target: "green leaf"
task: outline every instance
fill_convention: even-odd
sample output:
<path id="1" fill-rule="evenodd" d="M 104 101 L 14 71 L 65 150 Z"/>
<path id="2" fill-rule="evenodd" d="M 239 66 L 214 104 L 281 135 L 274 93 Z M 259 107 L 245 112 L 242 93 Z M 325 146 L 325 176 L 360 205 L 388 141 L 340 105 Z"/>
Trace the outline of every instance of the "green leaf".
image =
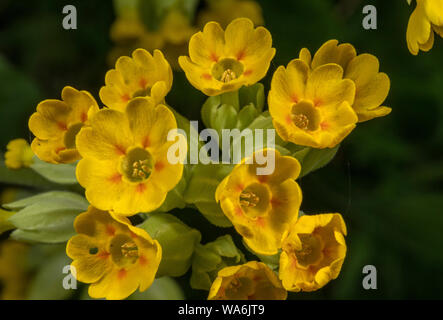
<path id="1" fill-rule="evenodd" d="M 204 245 L 197 246 L 193 259 L 192 268 L 192 273 L 190 281 L 190 284 L 193 289 L 209 290 L 212 283 L 217 275 L 218 271 L 225 267 L 243 263 L 245 260 L 243 253 L 236 247 L 230 235 L 226 235 L 218 238 L 214 241 Z"/>
<path id="2" fill-rule="evenodd" d="M 195 166 L 192 171 L 187 190 L 185 193 L 185 202 L 194 204 L 200 202 L 215 202 L 215 192 L 218 185 L 232 170 L 234 166 L 229 164 L 210 164 L 206 165 L 200 164 Z"/>
<path id="3" fill-rule="evenodd" d="M 82 196 L 78 194 L 70 192 L 64 191 L 52 191 L 50 192 L 46 192 L 9 203 L 3 205 L 3 207 L 13 210 L 17 210 L 36 203 L 44 203 L 54 201 L 58 202 L 62 202 L 65 200 L 69 201 L 76 204 L 74 204 L 76 208 L 82 208 L 86 210 L 89 204 L 87 200 Z"/>
<path id="4" fill-rule="evenodd" d="M 189 227 L 173 215 L 164 213 L 149 214 L 148 219 L 138 226 L 148 232 L 152 238 L 158 240 L 162 248 L 162 258 L 157 275 L 158 277 L 165 276 L 172 276 L 177 277 L 183 275 L 189 268 L 191 264 L 191 259 L 195 246 L 201 241 L 201 235 L 199 231 Z"/>
<path id="5" fill-rule="evenodd" d="M 63 187 L 55 183 L 49 181 L 38 174 L 33 170 L 29 168 L 24 168 L 17 170 L 12 170 L 7 168 L 3 160 L 0 160 L 0 182 L 7 184 L 21 186 L 36 188 L 41 189 L 59 189 Z"/>
<path id="6" fill-rule="evenodd" d="M 298 159 L 301 165 L 301 172 L 299 177 L 302 177 L 314 171 L 323 167 L 329 163 L 335 156 L 339 148 L 339 144 L 335 148 L 316 149 L 308 147 L 302 149 L 292 154 L 292 156 Z"/>
<path id="7" fill-rule="evenodd" d="M 82 197 L 75 193 L 54 191 L 30 197 L 5 205 L 6 208 L 15 209 L 21 209 L 7 220 L 17 228 L 11 235 L 14 239 L 24 241 L 50 243 L 57 243 L 66 241 L 75 234 L 73 223 L 78 214 L 87 210 L 88 202 Z"/>
<path id="8" fill-rule="evenodd" d="M 52 164 L 41 161 L 38 157 L 34 156 L 33 159 L 33 163 L 30 167 L 36 172 L 48 180 L 55 183 L 60 184 L 78 184 L 75 173 L 76 169 L 76 164 Z"/>
<path id="9" fill-rule="evenodd" d="M 233 225 L 232 224 L 228 218 L 226 217 L 221 209 L 219 204 L 214 201 L 212 202 L 199 202 L 195 203 L 195 205 L 199 211 L 199 212 L 203 214 L 204 216 L 208 221 L 216 226 L 221 227 L 230 227 Z"/>

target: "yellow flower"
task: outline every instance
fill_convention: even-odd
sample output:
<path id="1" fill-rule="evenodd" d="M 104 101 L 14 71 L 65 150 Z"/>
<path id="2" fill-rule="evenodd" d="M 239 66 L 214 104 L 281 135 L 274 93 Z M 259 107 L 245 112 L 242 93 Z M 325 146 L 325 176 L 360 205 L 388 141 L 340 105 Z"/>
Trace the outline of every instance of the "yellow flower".
<path id="1" fill-rule="evenodd" d="M 31 144 L 32 151 L 42 160 L 51 163 L 71 163 L 81 158 L 76 148 L 76 137 L 81 128 L 88 124 L 88 120 L 92 114 L 98 111 L 98 106 L 94 98 L 86 91 L 80 91 L 68 86 L 62 90 L 62 100 L 49 99 L 45 100 L 38 104 L 36 112 L 29 118 L 29 128 L 36 137 Z"/>
<path id="2" fill-rule="evenodd" d="M 117 59 L 122 55 L 126 55 L 138 48 L 142 48 L 152 52 L 155 49 L 161 49 L 166 59 L 174 70 L 180 70 L 178 63 L 178 56 L 186 54 L 187 46 L 189 39 L 197 30 L 191 24 L 190 19 L 179 10 L 175 9 L 169 10 L 159 26 L 158 30 L 149 30 L 143 23 L 136 8 L 131 8 L 135 11 L 128 12 L 124 15 L 118 17 L 111 27 L 110 33 L 111 39 L 118 45 L 110 51 L 109 60 L 114 64 Z"/>
<path id="3" fill-rule="evenodd" d="M 292 222 L 297 219 L 302 197 L 300 188 L 295 181 L 300 172 L 300 163 L 294 158 L 280 155 L 279 151 L 268 149 L 254 153 L 251 164 L 250 158 L 243 159 L 219 185 L 216 190 L 216 200 L 220 205 L 224 213 L 233 224 L 238 233 L 243 236 L 245 243 L 253 250 L 258 253 L 268 255 L 276 254 L 281 246 L 282 236 Z M 269 175 L 257 175 L 257 168 L 261 166 L 257 164 L 257 156 L 264 155 L 269 158 L 273 152 L 275 160 L 275 170 Z"/>
<path id="4" fill-rule="evenodd" d="M 282 281 L 284 288 L 290 291 L 315 291 L 327 284 L 329 281 L 337 278 L 340 272 L 346 253 L 346 245 L 344 237 L 346 234 L 346 226 L 340 214 L 320 214 L 311 216 L 307 215 L 301 216 L 284 237 L 282 247 L 282 252 L 280 258 L 280 263 L 279 276 Z"/>
<path id="5" fill-rule="evenodd" d="M 210 289 L 208 300 L 285 300 L 287 297 L 287 291 L 282 287 L 281 283 L 274 272 L 262 262 L 251 261 L 245 264 L 236 266 L 226 267 L 219 271 L 217 277 L 214 281 Z"/>
<path id="6" fill-rule="evenodd" d="M 330 40 L 325 43 L 315 54 L 312 59 L 311 54 L 307 48 L 301 50 L 299 58 L 307 63 L 313 70 L 325 64 L 332 63 L 338 64 L 342 67 L 344 72 L 343 77 L 354 81 L 356 89 L 354 102 L 351 106 L 357 114 L 360 123 L 377 117 L 385 116 L 391 112 L 391 108 L 380 105 L 385 101 L 390 89 L 390 78 L 384 73 L 379 72 L 379 61 L 375 56 L 368 54 L 361 54 L 357 56 L 356 50 L 352 45 L 347 43 L 338 45 L 338 40 Z"/>
<path id="7" fill-rule="evenodd" d="M 443 0 L 417 0 L 417 6 L 411 15 L 408 23 L 406 37 L 409 51 L 414 55 L 418 54 L 420 50 L 427 52 L 433 47 L 434 41 L 434 32 L 443 37 Z"/>
<path id="8" fill-rule="evenodd" d="M 199 32 L 193 35 L 189 43 L 189 57 L 183 55 L 179 59 L 179 64 L 185 72 L 189 81 L 193 86 L 209 96 L 237 90 L 244 85 L 252 85 L 264 77 L 275 54 L 275 50 L 272 46 L 272 37 L 268 30 L 262 27 L 254 28 L 252 21 L 245 18 L 239 18 L 230 23 L 224 32 L 218 23 L 212 22 L 205 25 L 203 32 Z"/>
<path id="9" fill-rule="evenodd" d="M 141 292 L 150 287 L 153 282 L 161 260 L 162 253 L 161 246 L 156 240 L 152 240 L 148 233 L 142 229 L 133 226 L 126 218 L 114 216 L 107 212 L 98 210 L 93 207 L 89 207 L 87 212 L 82 213 L 75 219 L 74 226 L 77 234 L 67 242 L 66 253 L 73 261 L 71 265 L 76 270 L 76 279 L 82 282 L 91 284 L 88 291 L 91 298 L 123 299 L 127 297 L 139 288 Z"/>
<path id="10" fill-rule="evenodd" d="M 26 268 L 26 258 L 29 248 L 26 244 L 11 240 L 7 240 L 0 242 L 0 282 L 2 285 L 0 288 L 0 300 L 24 300 L 26 297 L 26 290 L 28 282 L 28 274 Z"/>
<path id="11" fill-rule="evenodd" d="M 77 179 L 86 190 L 86 197 L 92 205 L 102 210 L 112 210 L 120 214 L 131 215 L 141 212 L 147 212 L 157 209 L 164 201 L 167 193 L 174 188 L 181 178 L 183 169 L 183 163 L 172 164 L 168 161 L 167 156 L 168 148 L 175 142 L 166 140 L 169 131 L 177 128 L 176 120 L 172 112 L 163 105 L 155 105 L 152 99 L 138 97 L 130 101 L 124 112 L 110 109 L 102 109 L 90 119 L 90 127 L 82 129 L 77 138 L 78 149 L 83 159 L 78 163 L 76 171 Z"/>
<path id="12" fill-rule="evenodd" d="M 268 97 L 269 111 L 278 134 L 284 140 L 300 145 L 318 148 L 332 148 L 341 142 L 356 126 L 357 116 L 351 106 L 354 101 L 355 87 L 353 80 L 343 79 L 343 70 L 341 66 L 331 63 L 320 66 L 312 71 L 302 59 L 294 59 L 288 64 L 287 68 L 280 66 L 273 75 L 270 91 Z"/>
<path id="13" fill-rule="evenodd" d="M 130 100 L 136 97 L 152 97 L 156 103 L 161 103 L 166 95 L 171 89 L 173 78 L 171 67 L 160 50 L 155 50 L 153 55 L 143 49 L 137 49 L 132 54 L 132 58 L 125 56 L 119 58 L 115 64 L 115 68 L 107 72 L 105 78 L 105 85 L 100 90 L 99 94 L 103 103 L 110 108 L 123 111 Z"/>
<path id="14" fill-rule="evenodd" d="M 238 18 L 248 18 L 256 25 L 263 25 L 264 23 L 261 6 L 256 1 L 244 0 L 217 0 L 208 2 L 208 9 L 202 11 L 198 16 L 198 25 L 202 26 L 211 21 L 217 21 L 224 28 L 232 21 Z"/>
<path id="15" fill-rule="evenodd" d="M 18 169 L 28 167 L 33 163 L 33 159 L 34 154 L 30 146 L 26 140 L 22 139 L 14 139 L 9 142 L 7 146 L 7 150 L 5 154 L 5 165 L 10 169 Z"/>

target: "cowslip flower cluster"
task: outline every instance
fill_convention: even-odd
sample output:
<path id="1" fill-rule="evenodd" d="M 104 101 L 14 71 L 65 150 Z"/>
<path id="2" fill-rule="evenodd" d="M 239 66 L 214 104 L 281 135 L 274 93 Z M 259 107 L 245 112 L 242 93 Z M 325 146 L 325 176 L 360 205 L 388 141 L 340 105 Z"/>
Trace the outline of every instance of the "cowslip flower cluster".
<path id="1" fill-rule="evenodd" d="M 272 46 L 272 39 L 268 30 L 262 27 L 254 28 L 253 24 L 249 19 L 239 18 L 230 23 L 224 31 L 217 22 L 210 22 L 206 24 L 202 32 L 197 33 L 191 37 L 189 44 L 189 56 L 180 56 L 179 62 L 190 83 L 208 96 L 218 95 L 225 92 L 235 91 L 244 85 L 251 85 L 259 81 L 265 76 L 276 51 Z"/>
<path id="2" fill-rule="evenodd" d="M 263 25 L 262 9 L 255 0 L 218 0 L 216 1 L 206 1 L 205 6 L 194 15 L 190 15 L 188 11 L 193 6 L 192 2 L 189 6 L 177 6 L 173 2 L 157 6 L 145 5 L 140 1 L 123 2 L 116 5 L 116 19 L 110 28 L 110 37 L 115 46 L 108 55 L 111 66 L 121 55 L 126 55 L 138 48 L 143 48 L 149 51 L 156 49 L 161 49 L 174 70 L 181 71 L 178 61 L 178 57 L 185 54 L 190 37 L 201 27 L 211 21 L 217 21 L 224 27 L 237 18 L 243 17 L 251 19 L 255 25 Z M 151 18 L 147 22 L 146 15 Z"/>
<path id="3" fill-rule="evenodd" d="M 302 198 L 300 187 L 295 181 L 300 172 L 300 164 L 295 158 L 281 156 L 278 151 L 269 149 L 256 152 L 252 157 L 252 162 L 244 158 L 221 183 L 217 188 L 215 196 L 225 214 L 249 247 L 257 253 L 270 255 L 276 254 L 281 246 L 281 237 L 291 223 L 297 219 L 298 213 Z M 264 175 L 257 175 L 256 157 L 262 153 L 274 153 L 275 161 L 275 169 L 272 174 Z"/>
<path id="4" fill-rule="evenodd" d="M 187 155 L 188 147 L 175 133 L 192 136 L 192 127 L 187 119 L 177 113 L 165 100 L 173 84 L 172 68 L 159 49 L 152 53 L 138 48 L 130 56 L 119 57 L 113 70 L 107 72 L 99 95 L 104 105 L 101 109 L 90 93 L 69 87 L 63 88 L 61 100 L 44 100 L 29 120 L 29 128 L 35 136 L 31 148 L 21 141 L 10 143 L 8 161 L 16 167 L 30 166 L 34 154 L 52 169 L 58 165 L 61 173 L 75 168 L 75 180 L 84 190 L 85 197 L 64 192 L 54 202 L 61 219 L 46 219 L 44 205 L 33 205 L 32 201 L 52 199 L 53 194 L 40 196 L 11 206 L 17 213 L 7 212 L 3 216 L 13 218 L 2 229 L 21 231 L 20 219 L 40 217 L 39 226 L 48 220 L 52 230 L 64 221 L 73 221 L 73 231 L 56 239 L 44 238 L 48 243 L 67 240 L 66 253 L 72 259 L 71 270 L 79 281 L 89 284 L 88 293 L 92 298 L 125 299 L 137 290 L 146 291 L 159 276 L 179 277 L 192 266 L 191 288 L 209 290 L 208 299 L 220 300 L 239 299 L 286 299 L 289 292 L 318 290 L 339 276 L 346 254 L 346 225 L 340 213 L 306 214 L 301 212 L 302 190 L 296 180 L 331 161 L 322 149 L 337 147 L 360 122 L 389 114 L 391 109 L 382 105 L 389 91 L 389 77 L 379 71 L 379 59 L 369 54 L 358 54 L 352 45 L 329 40 L 312 56 L 308 49 L 301 49 L 299 57 L 274 71 L 267 100 L 269 111 L 263 111 L 265 100 L 264 86 L 258 82 L 265 77 L 275 54 L 270 33 L 265 27 L 256 27 L 248 18 L 237 18 L 223 29 L 218 22 L 210 21 L 189 40 L 189 56 L 181 56 L 178 61 L 190 83 L 209 97 L 202 109 L 202 118 L 209 119 L 215 129 L 241 129 L 243 134 L 265 129 L 278 132 L 278 139 L 267 139 L 267 145 L 257 143 L 239 159 L 240 163 L 196 163 L 169 160 L 178 143 L 184 148 L 178 151 Z M 188 207 L 195 208 L 216 226 L 233 227 L 246 250 L 258 258 L 248 262 L 229 234 L 203 245 L 200 231 L 186 225 L 173 210 Z M 235 140 L 226 154 L 242 151 L 242 141 Z M 39 172 L 41 165 L 30 168 L 50 178 L 51 170 Z M 314 150 L 318 153 L 314 158 L 305 155 Z M 207 156 L 205 147 L 198 154 Z"/>
<path id="5" fill-rule="evenodd" d="M 369 54 L 362 54 L 357 56 L 354 47 L 349 44 L 337 45 L 338 41 L 332 40 L 325 43 L 312 58 L 309 50 L 305 48 L 301 50 L 299 58 L 291 61 L 286 68 L 282 66 L 278 68 L 273 77 L 269 97 L 269 108 L 277 133 L 285 140 L 296 144 L 318 148 L 333 148 L 338 144 L 356 127 L 356 123 L 368 120 L 389 114 L 391 109 L 380 105 L 386 98 L 389 91 L 390 83 L 388 76 L 379 72 L 379 63 L 377 58 Z"/>
<path id="6" fill-rule="evenodd" d="M 282 244 L 282 252 L 280 258 L 280 266 L 279 275 L 284 287 L 290 291 L 313 291 L 322 287 L 330 281 L 337 278 L 340 272 L 346 253 L 346 244 L 344 238 L 346 234 L 346 227 L 341 214 L 319 214 L 317 215 L 305 215 L 299 218 L 283 237 Z"/>
<path id="7" fill-rule="evenodd" d="M 443 0 L 416 0 L 416 7 L 410 17 L 407 28 L 406 37 L 408 48 L 411 54 L 416 55 L 418 54 L 420 50 L 427 52 L 433 48 L 435 36 L 434 33 L 443 38 Z M 409 4 L 412 1 L 408 0 Z"/>
<path id="8" fill-rule="evenodd" d="M 31 146 L 33 152 L 42 160 L 51 163 L 71 163 L 81 158 L 76 147 L 76 136 L 83 127 L 88 125 L 88 120 L 94 113 L 98 111 L 98 106 L 95 100 L 88 91 L 79 91 L 71 87 L 65 87 L 62 92 L 62 100 L 50 99 L 43 101 L 37 107 L 37 111 L 29 118 L 29 129 L 35 136 Z"/>

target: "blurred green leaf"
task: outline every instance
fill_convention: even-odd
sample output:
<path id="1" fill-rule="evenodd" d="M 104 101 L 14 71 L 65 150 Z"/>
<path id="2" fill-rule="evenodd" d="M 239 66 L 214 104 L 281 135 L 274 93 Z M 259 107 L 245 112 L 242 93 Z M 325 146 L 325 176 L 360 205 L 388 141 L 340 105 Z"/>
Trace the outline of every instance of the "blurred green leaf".
<path id="1" fill-rule="evenodd" d="M 55 183 L 62 184 L 77 184 L 76 173 L 75 175 L 76 169 L 76 163 L 70 164 L 52 164 L 42 161 L 35 155 L 33 158 L 33 164 L 29 167 L 39 174 L 48 180 Z"/>
<path id="2" fill-rule="evenodd" d="M 63 279 L 69 274 L 63 273 L 64 268 L 70 264 L 70 259 L 65 255 L 64 246 L 61 246 L 59 251 L 47 257 L 37 270 L 36 273 L 31 282 L 27 298 L 30 300 L 60 300 L 67 299 L 75 293 L 75 290 L 64 289 L 63 284 Z"/>

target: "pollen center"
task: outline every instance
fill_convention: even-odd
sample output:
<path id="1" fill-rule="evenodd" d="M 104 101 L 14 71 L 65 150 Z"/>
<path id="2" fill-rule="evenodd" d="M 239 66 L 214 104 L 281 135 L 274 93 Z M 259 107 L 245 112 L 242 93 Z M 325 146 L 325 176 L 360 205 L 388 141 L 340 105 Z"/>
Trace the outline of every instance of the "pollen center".
<path id="1" fill-rule="evenodd" d="M 266 216 L 270 205 L 270 199 L 271 197 L 269 188 L 265 185 L 257 183 L 253 183 L 244 189 L 240 194 L 238 200 L 240 205 L 245 213 L 245 215 L 252 219 L 256 219 L 260 217 Z"/>
<path id="2" fill-rule="evenodd" d="M 139 257 L 138 248 L 136 244 L 130 236 L 123 234 L 119 234 L 111 239 L 109 251 L 111 254 L 113 262 L 119 266 L 122 267 L 135 263 Z"/>
<path id="3" fill-rule="evenodd" d="M 121 165 L 121 169 L 125 177 L 129 180 L 133 182 L 140 182 L 149 178 L 150 175 L 153 168 L 153 160 L 151 154 L 146 150 L 142 148 L 137 147 L 130 150 L 127 154 L 122 160 Z"/>
<path id="4" fill-rule="evenodd" d="M 226 83 L 237 78 L 235 73 L 230 69 L 228 69 L 224 71 L 220 80 L 221 81 Z"/>
<path id="5" fill-rule="evenodd" d="M 301 129 L 305 130 L 308 128 L 309 120 L 307 116 L 303 114 L 299 114 L 295 115 L 293 114 L 291 117 L 295 125 Z"/>
<path id="6" fill-rule="evenodd" d="M 297 259 L 298 264 L 301 266 L 306 267 L 310 265 L 314 264 L 319 261 L 322 256 L 322 243 L 320 239 L 316 236 L 312 234 L 298 234 L 302 244 L 302 248 L 294 252 Z"/>
<path id="7" fill-rule="evenodd" d="M 252 192 L 248 192 L 244 191 L 240 194 L 240 205 L 247 207 L 255 207 L 259 201 L 260 199 L 257 195 Z"/>
<path id="8" fill-rule="evenodd" d="M 318 108 L 314 107 L 313 103 L 309 101 L 304 100 L 292 106 L 291 114 L 291 118 L 295 126 L 303 130 L 310 131 L 314 131 L 318 129 L 320 124 L 321 117 Z"/>
<path id="9" fill-rule="evenodd" d="M 234 59 L 229 58 L 225 58 L 214 64 L 211 72 L 213 77 L 217 80 L 222 82 L 227 83 L 236 79 L 240 77 L 244 73 L 244 68 L 242 63 Z"/>

